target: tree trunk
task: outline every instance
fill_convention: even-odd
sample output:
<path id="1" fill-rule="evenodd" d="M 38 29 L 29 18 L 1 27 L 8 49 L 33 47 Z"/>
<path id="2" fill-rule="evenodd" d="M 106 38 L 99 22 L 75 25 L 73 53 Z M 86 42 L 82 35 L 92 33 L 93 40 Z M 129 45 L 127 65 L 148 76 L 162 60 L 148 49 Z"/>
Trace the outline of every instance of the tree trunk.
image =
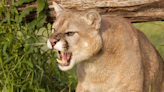
<path id="1" fill-rule="evenodd" d="M 128 19 L 132 22 L 140 22 L 153 21 L 164 20 L 164 0 L 47 0 L 49 7 L 49 8 L 47 12 L 47 22 L 53 22 L 55 19 L 55 14 L 56 14 L 53 8 L 52 1 L 54 1 L 60 5 L 61 6 L 68 9 L 87 10 L 85 11 L 95 10 L 101 14 L 103 16 L 113 17 L 114 16 L 120 16 Z M 17 8 L 20 11 L 24 10 L 25 8 L 33 6 L 37 7 L 37 1 L 32 3 L 22 5 Z M 36 10 L 35 10 L 26 17 L 28 21 L 36 17 Z"/>

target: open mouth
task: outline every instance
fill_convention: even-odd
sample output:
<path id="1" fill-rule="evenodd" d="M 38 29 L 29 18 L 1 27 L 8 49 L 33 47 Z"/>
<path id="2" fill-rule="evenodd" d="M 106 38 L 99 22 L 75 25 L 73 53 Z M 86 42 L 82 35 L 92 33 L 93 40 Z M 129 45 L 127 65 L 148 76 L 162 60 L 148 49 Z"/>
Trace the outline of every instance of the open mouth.
<path id="1" fill-rule="evenodd" d="M 72 54 L 73 53 L 66 52 L 58 51 L 59 56 L 59 60 L 58 58 L 57 61 L 59 64 L 59 65 L 64 66 L 69 66 L 71 60 Z"/>

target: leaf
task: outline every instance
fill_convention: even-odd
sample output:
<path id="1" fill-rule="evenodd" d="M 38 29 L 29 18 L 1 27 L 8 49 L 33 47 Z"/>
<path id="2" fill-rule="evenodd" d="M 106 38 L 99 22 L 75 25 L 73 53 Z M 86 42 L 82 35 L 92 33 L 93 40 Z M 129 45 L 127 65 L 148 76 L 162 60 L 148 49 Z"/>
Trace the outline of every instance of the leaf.
<path id="1" fill-rule="evenodd" d="M 24 63 L 31 67 L 32 68 L 33 68 L 33 64 L 29 61 L 24 61 L 21 63 Z"/>
<path id="2" fill-rule="evenodd" d="M 33 70 L 31 77 L 31 83 L 30 81 L 31 85 L 32 85 L 34 77 L 34 72 Z"/>
<path id="3" fill-rule="evenodd" d="M 35 64 L 36 67 L 42 71 L 44 70 L 40 67 L 41 66 L 36 65 Z"/>
<path id="4" fill-rule="evenodd" d="M 21 14 L 18 19 L 17 23 L 19 23 L 23 20 L 22 19 L 24 16 L 29 14 L 35 7 L 29 7 L 27 8 L 21 12 Z"/>
<path id="5" fill-rule="evenodd" d="M 30 80 L 26 78 L 20 83 L 22 84 L 26 83 Z"/>
<path id="6" fill-rule="evenodd" d="M 35 88 L 35 92 L 38 92 L 38 90 L 36 86 Z"/>
<path id="7" fill-rule="evenodd" d="M 0 64 L 2 69 L 3 69 L 2 60 L 2 55 L 0 53 Z"/>
<path id="8" fill-rule="evenodd" d="M 12 18 L 11 17 L 11 21 L 16 22 L 16 20 Z"/>
<path id="9" fill-rule="evenodd" d="M 11 88 L 11 92 L 13 92 L 13 89 L 14 85 L 13 87 L 14 83 L 12 80 Z"/>
<path id="10" fill-rule="evenodd" d="M 39 13 L 43 10 L 45 5 L 44 0 L 38 0 L 37 10 L 37 14 L 39 17 Z"/>
<path id="11" fill-rule="evenodd" d="M 37 40 L 35 36 L 29 33 L 26 34 L 28 35 L 34 39 Z"/>
<path id="12" fill-rule="evenodd" d="M 64 92 L 65 91 L 67 87 L 63 88 L 60 92 Z"/>
<path id="13" fill-rule="evenodd" d="M 39 28 L 43 27 L 43 26 L 45 22 L 46 17 L 47 19 L 46 12 L 47 11 L 42 11 L 41 15 L 37 18 L 37 29 L 41 29 Z"/>
<path id="14" fill-rule="evenodd" d="M 12 5 L 14 5 L 14 0 L 12 0 Z"/>
<path id="15" fill-rule="evenodd" d="M 37 18 L 35 19 L 30 23 L 28 29 L 29 27 L 30 32 L 31 31 L 35 28 L 35 26 L 37 23 Z"/>
<path id="16" fill-rule="evenodd" d="M 41 88 L 37 90 L 39 90 L 39 92 L 42 91 L 40 92 L 45 92 L 45 89 Z"/>
<path id="17" fill-rule="evenodd" d="M 23 68 L 22 68 L 19 73 L 19 77 L 20 75 L 21 77 L 24 70 Z"/>
<path id="18" fill-rule="evenodd" d="M 5 71 L 0 71 L 0 77 L 1 75 L 2 77 L 1 73 L 2 74 L 8 70 L 3 70 Z"/>
<path id="19" fill-rule="evenodd" d="M 40 66 L 36 65 L 35 66 L 42 71 L 41 75 L 40 84 L 43 76 L 43 70 Z"/>
<path id="20" fill-rule="evenodd" d="M 149 87 L 149 92 L 151 92 L 151 86 L 156 79 L 156 76 L 151 83 Z"/>
<path id="21" fill-rule="evenodd" d="M 28 82 L 24 84 L 21 88 L 20 92 L 23 92 L 28 83 Z"/>
<path id="22" fill-rule="evenodd" d="M 6 52 L 7 47 L 9 42 L 6 42 L 3 47 L 3 53 L 7 58 L 8 56 L 8 54 Z"/>
<path id="23" fill-rule="evenodd" d="M 0 23 L 1 26 L 3 23 L 8 21 L 7 17 L 6 19 L 3 19 Z"/>
<path id="24" fill-rule="evenodd" d="M 12 56 L 8 58 L 3 62 L 3 66 L 16 57 L 14 56 Z"/>
<path id="25" fill-rule="evenodd" d="M 14 87 L 21 87 L 23 85 L 17 85 Z"/>
<path id="26" fill-rule="evenodd" d="M 6 15 L 8 22 L 8 24 L 12 23 L 10 21 L 10 13 L 11 12 L 7 11 Z"/>
<path id="27" fill-rule="evenodd" d="M 5 81 L 5 84 L 3 88 L 2 92 L 6 92 L 6 88 L 7 90 L 6 86 L 9 80 L 9 72 Z"/>
<path id="28" fill-rule="evenodd" d="M 151 92 L 151 84 L 149 87 L 149 92 Z"/>
<path id="29" fill-rule="evenodd" d="M 17 8 L 11 5 L 11 7 L 13 10 L 15 14 L 15 21 L 18 21 L 19 15 L 18 10 L 16 9 Z"/>
<path id="30" fill-rule="evenodd" d="M 0 20 L 2 18 L 2 14 L 0 12 Z M 1 8 L 0 7 L 0 9 L 1 9 Z"/>
<path id="31" fill-rule="evenodd" d="M 0 34 L 2 34 L 6 32 L 2 31 L 1 30 Z"/>
<path id="32" fill-rule="evenodd" d="M 22 5 L 24 3 L 28 3 L 33 1 L 35 0 L 20 0 L 16 2 L 15 1 L 15 5 Z"/>
<path id="33" fill-rule="evenodd" d="M 18 61 L 14 68 L 11 70 L 15 70 L 18 65 L 22 59 L 23 59 L 26 54 L 25 52 L 23 56 L 22 54 L 22 56 Z"/>
<path id="34" fill-rule="evenodd" d="M 12 35 L 11 34 L 9 40 L 8 44 L 10 47 L 10 45 L 12 41 L 14 36 Z"/>

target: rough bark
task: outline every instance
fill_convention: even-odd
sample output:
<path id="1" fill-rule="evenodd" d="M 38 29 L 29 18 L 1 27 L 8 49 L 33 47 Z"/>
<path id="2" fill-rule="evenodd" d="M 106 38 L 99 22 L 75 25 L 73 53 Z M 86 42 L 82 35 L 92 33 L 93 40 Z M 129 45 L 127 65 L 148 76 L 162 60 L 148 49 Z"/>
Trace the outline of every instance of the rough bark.
<path id="1" fill-rule="evenodd" d="M 54 1 L 63 7 L 67 8 L 68 9 L 74 9 L 90 11 L 91 10 L 95 10 L 99 12 L 102 16 L 106 16 L 110 17 L 119 16 L 129 19 L 132 22 L 140 22 L 153 21 L 164 20 L 164 0 L 47 0 L 49 7 L 48 11 L 47 12 L 47 22 L 53 22 L 55 19 L 55 12 L 53 8 L 52 1 Z M 24 4 L 22 5 L 17 7 L 18 10 L 21 11 L 28 7 L 32 7 L 31 6 L 37 7 L 37 2 L 32 2 L 34 3 Z M 30 13 L 31 14 L 26 17 L 28 21 L 36 17 L 36 10 Z"/>

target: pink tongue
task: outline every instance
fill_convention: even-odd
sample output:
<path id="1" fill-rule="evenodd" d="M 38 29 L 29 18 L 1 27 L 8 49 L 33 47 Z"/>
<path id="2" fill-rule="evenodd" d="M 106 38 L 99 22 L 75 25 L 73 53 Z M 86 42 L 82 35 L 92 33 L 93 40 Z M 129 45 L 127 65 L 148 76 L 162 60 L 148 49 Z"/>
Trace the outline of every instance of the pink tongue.
<path id="1" fill-rule="evenodd" d="M 67 55 L 63 54 L 63 57 L 62 54 L 60 54 L 61 59 L 61 63 L 59 64 L 65 65 L 65 61 L 68 61 L 67 60 Z M 68 62 L 66 62 L 66 63 L 67 63 Z"/>
<path id="2" fill-rule="evenodd" d="M 66 59 L 69 60 L 71 55 L 72 54 L 67 54 Z"/>
<path id="3" fill-rule="evenodd" d="M 65 60 L 67 60 L 67 58 L 65 54 L 62 56 L 62 61 Z"/>

